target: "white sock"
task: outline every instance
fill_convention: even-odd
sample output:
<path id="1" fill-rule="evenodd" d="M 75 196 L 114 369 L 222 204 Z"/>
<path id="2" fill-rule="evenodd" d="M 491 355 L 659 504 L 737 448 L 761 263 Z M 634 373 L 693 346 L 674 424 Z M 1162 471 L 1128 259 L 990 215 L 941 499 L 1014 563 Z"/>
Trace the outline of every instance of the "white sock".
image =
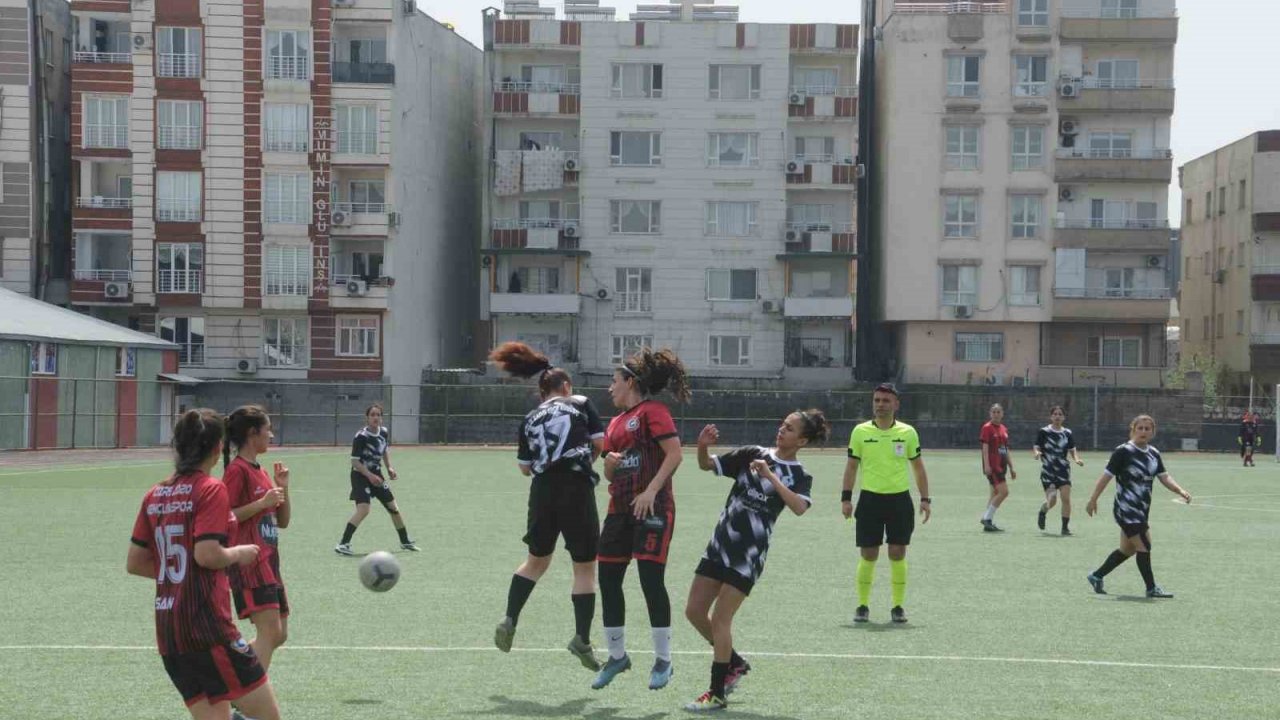
<path id="1" fill-rule="evenodd" d="M 610 659 L 619 659 L 625 656 L 625 627 L 604 627 L 604 633 L 606 638 Z"/>
<path id="2" fill-rule="evenodd" d="M 652 636 L 656 657 L 661 660 L 671 662 L 671 627 L 663 627 L 661 628 L 652 628 Z"/>
<path id="3" fill-rule="evenodd" d="M 989 522 L 993 520 L 997 509 L 994 505 L 989 504 L 983 516 L 983 520 Z"/>

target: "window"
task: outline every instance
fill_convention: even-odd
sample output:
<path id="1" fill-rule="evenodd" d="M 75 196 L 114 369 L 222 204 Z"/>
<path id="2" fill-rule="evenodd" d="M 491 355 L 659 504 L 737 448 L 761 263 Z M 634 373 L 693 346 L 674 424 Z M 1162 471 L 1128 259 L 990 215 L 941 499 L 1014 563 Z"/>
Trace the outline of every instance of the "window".
<path id="1" fill-rule="evenodd" d="M 946 168 L 953 170 L 976 170 L 979 166 L 979 138 L 980 128 L 976 126 L 953 126 L 945 126 L 946 144 Z"/>
<path id="2" fill-rule="evenodd" d="M 793 271 L 791 277 L 790 296 L 800 298 L 813 298 L 836 297 L 848 294 L 842 290 L 837 293 L 833 282 L 833 273 L 828 270 L 813 270 L 811 271 Z"/>
<path id="3" fill-rule="evenodd" d="M 311 178 L 307 173 L 265 173 L 265 203 L 264 222 L 271 223 L 307 224 L 310 220 Z"/>
<path id="4" fill-rule="evenodd" d="M 708 300 L 717 301 L 753 301 L 757 299 L 757 271 L 753 269 L 708 269 L 707 274 L 707 282 L 706 291 Z"/>
<path id="5" fill-rule="evenodd" d="M 1243 179 L 1239 181 L 1238 200 L 1238 209 L 1246 209 L 1247 205 L 1247 180 Z"/>
<path id="6" fill-rule="evenodd" d="M 1244 313 L 1243 310 L 1236 310 L 1236 335 L 1244 335 L 1245 322 Z"/>
<path id="7" fill-rule="evenodd" d="M 1121 337 L 1119 338 L 1097 338 L 1099 361 L 1101 367 L 1141 367 L 1141 338 Z"/>
<path id="8" fill-rule="evenodd" d="M 835 206 L 830 204 L 795 204 L 788 207 L 787 212 L 787 221 L 789 225 L 798 226 L 805 232 L 832 232 Z"/>
<path id="9" fill-rule="evenodd" d="M 162 317 L 159 321 L 159 331 L 161 339 L 177 344 L 179 348 L 179 365 L 203 365 L 205 360 L 205 322 L 203 317 Z"/>
<path id="10" fill-rule="evenodd" d="M 1097 64 L 1097 83 L 1099 88 L 1133 89 L 1139 86 L 1140 67 L 1138 60 L 1100 60 Z"/>
<path id="11" fill-rule="evenodd" d="M 1192 224 L 1193 216 L 1193 200 L 1189 197 L 1185 203 L 1184 217 L 1187 225 Z"/>
<path id="12" fill-rule="evenodd" d="M 560 267 L 519 267 L 513 273 L 513 281 L 508 290 L 512 292 L 521 292 L 533 294 L 555 294 L 560 292 Z"/>
<path id="13" fill-rule="evenodd" d="M 1101 0 L 1101 17 L 1108 19 L 1133 19 L 1138 17 L 1138 8 L 1139 0 Z"/>
<path id="14" fill-rule="evenodd" d="M 165 149 L 197 150 L 201 149 L 203 130 L 203 103 L 196 101 L 183 101 L 159 100 L 157 107 L 159 136 L 158 137 L 158 148 Z"/>
<path id="15" fill-rule="evenodd" d="M 1033 239 L 1040 236 L 1040 226 L 1042 210 L 1042 198 L 1037 195 L 1012 195 L 1011 200 L 1011 236 L 1016 239 Z"/>
<path id="16" fill-rule="evenodd" d="M 610 137 L 610 163 L 615 166 L 655 166 L 661 164 L 661 132 L 612 131 Z"/>
<path id="17" fill-rule="evenodd" d="M 134 377 L 136 374 L 136 348 L 121 347 L 117 349 L 115 375 L 121 377 Z"/>
<path id="18" fill-rule="evenodd" d="M 832 163 L 835 159 L 835 138 L 830 136 L 812 137 L 799 136 L 794 138 L 795 152 L 795 160 L 805 163 Z"/>
<path id="19" fill-rule="evenodd" d="M 958 362 L 1003 362 L 1004 337 L 1002 333 L 959 333 L 955 333 L 955 346 L 954 359 Z"/>
<path id="20" fill-rule="evenodd" d="M 1014 126 L 1012 130 L 1012 169 L 1016 171 L 1041 169 L 1044 165 L 1044 128 L 1039 126 Z"/>
<path id="21" fill-rule="evenodd" d="M 156 247 L 157 269 L 157 292 L 164 294 L 170 293 L 197 294 L 201 293 L 203 260 L 203 246 L 195 243 L 158 243 Z"/>
<path id="22" fill-rule="evenodd" d="M 978 198 L 974 195 L 947 195 L 944 199 L 945 214 L 944 223 L 944 237 L 949 238 L 973 238 L 977 236 L 977 222 Z"/>
<path id="23" fill-rule="evenodd" d="M 706 219 L 705 234 L 709 236 L 736 237 L 748 237 L 757 234 L 757 218 L 758 204 L 753 202 L 737 202 L 717 201 L 706 203 Z"/>
<path id="24" fill-rule="evenodd" d="M 711 335 L 709 341 L 709 364 L 713 366 L 733 366 L 742 367 L 751 365 L 750 350 L 750 336 L 722 335 Z"/>
<path id="25" fill-rule="evenodd" d="M 1021 306 L 1040 306 L 1040 266 L 1010 266 L 1010 305 Z"/>
<path id="26" fill-rule="evenodd" d="M 334 109 L 336 136 L 336 153 L 343 153 L 372 155 L 377 153 L 377 107 L 370 105 L 337 105 Z"/>
<path id="27" fill-rule="evenodd" d="M 521 150 L 539 150 L 563 147 L 563 134 L 558 131 L 550 131 L 536 132 L 522 131 L 519 136 L 519 146 Z"/>
<path id="28" fill-rule="evenodd" d="M 158 77 L 195 78 L 200 77 L 201 41 L 201 32 L 199 28 L 170 27 L 161 27 L 156 30 L 157 53 L 156 62 L 156 73 Z"/>
<path id="29" fill-rule="evenodd" d="M 835 95 L 838 91 L 838 69 L 833 67 L 815 67 L 805 68 L 801 67 L 794 70 L 792 75 L 793 91 L 808 95 Z"/>
<path id="30" fill-rule="evenodd" d="M 1218 189 L 1218 215 L 1226 215 L 1227 197 L 1227 190 L 1226 186 L 1223 186 Z"/>
<path id="31" fill-rule="evenodd" d="M 338 340 L 337 355 L 344 357 L 377 357 L 379 353 L 379 318 L 375 316 L 338 316 Z"/>
<path id="32" fill-rule="evenodd" d="M 1135 280 L 1135 268 L 1106 268 L 1103 272 L 1105 296 L 1110 297 L 1122 297 L 1127 298 L 1134 296 Z"/>
<path id="33" fill-rule="evenodd" d="M 1110 201 L 1094 197 L 1090 202 L 1090 224 L 1092 228 L 1121 229 L 1131 228 L 1150 229 L 1160 226 L 1156 217 L 1159 208 L 1157 203 L 1149 202 Z"/>
<path id="34" fill-rule="evenodd" d="M 31 375 L 57 375 L 57 344 L 38 342 L 31 346 L 30 371 Z"/>
<path id="35" fill-rule="evenodd" d="M 182 172 L 160 171 L 156 173 L 157 187 L 157 221 L 166 222 L 198 222 L 201 218 L 201 174 L 197 172 Z"/>
<path id="36" fill-rule="evenodd" d="M 663 65 L 643 63 L 614 63 L 612 67 L 612 98 L 632 98 L 655 99 L 663 97 Z"/>
<path id="37" fill-rule="evenodd" d="M 82 145 L 86 148 L 128 149 L 128 121 L 129 97 L 120 97 L 84 95 Z"/>
<path id="38" fill-rule="evenodd" d="M 965 265 L 949 265 L 943 267 L 943 279 L 942 306 L 972 306 L 977 304 L 977 266 Z"/>
<path id="39" fill-rule="evenodd" d="M 653 335 L 612 335 L 610 364 L 619 365 L 627 359 L 644 348 L 649 348 L 653 346 Z"/>
<path id="40" fill-rule="evenodd" d="M 561 201 L 549 200 L 519 201 L 519 216 L 523 226 L 551 228 L 558 227 L 561 216 Z"/>
<path id="41" fill-rule="evenodd" d="M 301 80 L 310 80 L 310 35 L 308 31 L 290 30 L 286 31 L 267 31 L 268 62 L 266 69 L 268 79 Z"/>
<path id="42" fill-rule="evenodd" d="M 1242 241 L 1237 244 L 1236 265 L 1239 269 L 1245 267 L 1245 243 Z"/>
<path id="43" fill-rule="evenodd" d="M 266 250 L 264 291 L 267 296 L 297 296 L 306 297 L 310 295 L 312 255 L 310 246 L 268 246 Z"/>
<path id="44" fill-rule="evenodd" d="M 707 161 L 709 167 L 740 167 L 757 166 L 759 162 L 759 135 L 755 133 L 735 132 L 731 133 L 709 133 L 708 140 Z"/>
<path id="45" fill-rule="evenodd" d="M 41 48 L 40 51 L 44 58 L 47 65 L 52 67 L 54 63 L 53 60 L 54 32 L 50 29 L 46 28 L 43 32 Z"/>
<path id="46" fill-rule="evenodd" d="M 1103 159 L 1126 159 L 1132 157 L 1133 152 L 1132 133 L 1128 132 L 1092 132 L 1089 136 L 1089 157 Z"/>
<path id="47" fill-rule="evenodd" d="M 305 367 L 307 363 L 308 323 L 307 318 L 263 318 L 263 364 L 267 367 Z"/>
<path id="48" fill-rule="evenodd" d="M 351 278 L 358 278 L 371 282 L 383 276 L 384 254 L 380 251 L 353 251 L 343 252 L 334 247 L 331 252 L 334 264 L 333 282 L 337 285 L 345 285 Z"/>
<path id="49" fill-rule="evenodd" d="M 1212 219 L 1213 195 L 1212 190 L 1205 193 L 1205 203 L 1204 219 Z"/>
<path id="50" fill-rule="evenodd" d="M 947 97 L 979 98 L 980 82 L 980 67 L 981 57 L 974 55 L 950 56 L 946 57 L 947 67 Z"/>
<path id="51" fill-rule="evenodd" d="M 613 200 L 610 205 L 611 227 L 611 232 L 617 234 L 656 234 L 660 232 L 660 216 L 661 202 L 655 201 Z"/>
<path id="52" fill-rule="evenodd" d="M 1218 313 L 1216 317 L 1215 327 L 1217 339 L 1222 339 L 1224 336 L 1224 313 Z"/>
<path id="53" fill-rule="evenodd" d="M 1212 269 L 1211 262 L 1211 255 L 1209 251 L 1205 251 L 1203 254 L 1204 275 L 1209 275 Z"/>
<path id="54" fill-rule="evenodd" d="M 1212 322 L 1210 316 L 1204 316 L 1202 319 L 1202 335 L 1205 340 L 1212 338 Z"/>
<path id="55" fill-rule="evenodd" d="M 347 60 L 354 64 L 382 64 L 387 62 L 387 51 L 388 47 L 386 38 L 357 38 L 347 40 Z"/>
<path id="56" fill-rule="evenodd" d="M 1018 0 L 1017 25 L 1025 27 L 1047 27 L 1049 19 L 1048 0 Z"/>
<path id="57" fill-rule="evenodd" d="M 1189 342 L 1192 340 L 1191 333 L 1191 322 L 1187 319 L 1183 319 L 1181 326 L 1181 335 L 1180 340 L 1183 342 Z"/>
<path id="58" fill-rule="evenodd" d="M 711 65 L 709 77 L 709 97 L 714 100 L 742 100 L 759 99 L 761 92 L 761 65 Z"/>
<path id="59" fill-rule="evenodd" d="M 386 211 L 385 192 L 385 182 L 381 180 L 362 179 L 348 182 L 349 210 L 354 213 L 381 213 Z"/>
<path id="60" fill-rule="evenodd" d="M 70 67 L 72 63 L 71 41 L 68 39 L 64 39 L 62 43 L 62 53 L 64 72 L 70 72 Z"/>
<path id="61" fill-rule="evenodd" d="M 264 150 L 270 152 L 306 153 L 310 146 L 310 108 L 305 104 L 280 104 L 264 103 L 263 109 L 265 136 Z"/>
<path id="62" fill-rule="evenodd" d="M 619 313 L 652 313 L 652 285 L 651 268 L 622 267 L 616 269 L 616 285 L 617 299 L 615 307 L 615 311 Z"/>
<path id="63" fill-rule="evenodd" d="M 1016 55 L 1015 60 L 1015 82 L 1014 93 L 1016 97 L 1045 97 L 1048 93 L 1047 72 L 1048 60 L 1047 56 L 1031 55 Z"/>

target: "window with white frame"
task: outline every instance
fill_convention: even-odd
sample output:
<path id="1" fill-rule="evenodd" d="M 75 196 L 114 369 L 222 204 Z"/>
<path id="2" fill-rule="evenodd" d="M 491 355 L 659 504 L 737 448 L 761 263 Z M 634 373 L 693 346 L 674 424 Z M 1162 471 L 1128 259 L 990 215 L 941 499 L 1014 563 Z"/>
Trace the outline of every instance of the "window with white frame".
<path id="1" fill-rule="evenodd" d="M 706 299 L 713 301 L 753 301 L 757 299 L 757 271 L 753 269 L 708 269 L 706 279 Z"/>
<path id="2" fill-rule="evenodd" d="M 944 197 L 944 238 L 973 238 L 977 236 L 978 196 L 969 194 L 949 194 Z"/>
<path id="3" fill-rule="evenodd" d="M 305 104 L 264 103 L 263 108 L 265 138 L 264 150 L 270 152 L 305 153 L 310 149 L 310 107 Z"/>
<path id="4" fill-rule="evenodd" d="M 161 317 L 158 321 L 160 339 L 179 345 L 179 365 L 203 365 L 205 361 L 205 321 L 203 317 Z"/>
<path id="5" fill-rule="evenodd" d="M 348 203 L 350 211 L 356 213 L 382 213 L 387 211 L 386 204 L 385 181 L 373 179 L 361 179 L 349 181 L 348 186 Z"/>
<path id="6" fill-rule="evenodd" d="M 835 297 L 846 293 L 838 292 L 833 281 L 833 273 L 829 270 L 812 270 L 808 271 L 792 271 L 789 297 L 804 298 L 818 298 Z"/>
<path id="7" fill-rule="evenodd" d="M 382 251 L 367 250 L 339 251 L 335 248 L 330 251 L 334 266 L 334 284 L 344 285 L 352 278 L 362 279 L 371 282 L 383 276 L 384 256 Z"/>
<path id="8" fill-rule="evenodd" d="M 757 234 L 758 228 L 757 223 L 758 203 L 747 202 L 714 201 L 706 203 L 706 219 L 705 234 L 709 236 L 734 237 L 749 237 Z"/>
<path id="9" fill-rule="evenodd" d="M 610 214 L 611 232 L 615 234 L 656 234 L 661 232 L 661 202 L 644 200 L 615 200 L 610 202 Z"/>
<path id="10" fill-rule="evenodd" d="M 1015 55 L 1014 59 L 1015 71 L 1015 79 L 1014 94 L 1018 97 L 1046 97 L 1048 93 L 1048 57 L 1041 55 Z"/>
<path id="11" fill-rule="evenodd" d="M 157 104 L 158 149 L 201 150 L 203 133 L 203 102 L 195 101 L 159 100 Z"/>
<path id="12" fill-rule="evenodd" d="M 633 131 L 611 131 L 610 136 L 610 164 L 616 166 L 654 166 L 662 163 L 661 132 Z"/>
<path id="13" fill-rule="evenodd" d="M 1098 60 L 1096 76 L 1099 88 L 1107 88 L 1132 89 L 1138 87 L 1140 75 L 1140 64 L 1138 60 L 1126 59 Z"/>
<path id="14" fill-rule="evenodd" d="M 1132 297 L 1134 295 L 1136 279 L 1136 268 L 1104 268 L 1103 273 L 1105 294 L 1107 297 L 1124 298 Z"/>
<path id="15" fill-rule="evenodd" d="M 613 63 L 612 68 L 612 97 L 628 99 L 657 99 L 663 97 L 663 65 L 651 63 Z"/>
<path id="16" fill-rule="evenodd" d="M 519 135 L 519 146 L 521 150 L 540 150 L 558 148 L 563 148 L 563 133 L 559 131 L 522 131 Z"/>
<path id="17" fill-rule="evenodd" d="M 1101 367 L 1142 367 L 1142 343 L 1141 338 L 1135 337 L 1096 337 L 1098 362 Z"/>
<path id="18" fill-rule="evenodd" d="M 201 32 L 200 28 L 182 27 L 158 27 L 156 31 L 156 77 L 199 78 L 201 73 Z"/>
<path id="19" fill-rule="evenodd" d="M 747 100 L 760 98 L 761 90 L 761 65 L 714 64 L 709 67 L 709 97 L 714 100 Z"/>
<path id="20" fill-rule="evenodd" d="M 1133 19 L 1138 17 L 1138 12 L 1139 0 L 1101 0 L 1101 17 L 1107 19 Z"/>
<path id="21" fill-rule="evenodd" d="M 749 167 L 759 165 L 759 134 L 742 132 L 715 132 L 708 135 L 707 161 L 710 167 Z"/>
<path id="22" fill-rule="evenodd" d="M 200 222 L 202 202 L 201 172 L 158 171 L 156 175 L 156 194 L 157 198 L 156 219 L 162 222 Z"/>
<path id="23" fill-rule="evenodd" d="M 560 292 L 560 267 L 519 267 L 513 271 L 514 279 L 519 280 L 520 292 L 534 294 L 555 294 Z M 509 287 L 509 291 L 516 292 Z"/>
<path id="24" fill-rule="evenodd" d="M 794 140 L 795 155 L 794 159 L 803 163 L 832 163 L 835 159 L 835 138 L 831 136 L 796 136 Z"/>
<path id="25" fill-rule="evenodd" d="M 373 38 L 351 38 L 346 41 L 346 61 L 355 64 L 381 64 L 387 62 L 388 43 L 385 37 Z"/>
<path id="26" fill-rule="evenodd" d="M 951 55 L 946 58 L 947 68 L 947 97 L 954 97 L 975 98 L 980 96 L 980 75 L 981 57 L 977 55 Z"/>
<path id="27" fill-rule="evenodd" d="M 751 366 L 751 336 L 731 335 L 711 335 L 709 339 L 709 366 L 737 367 Z"/>
<path id="28" fill-rule="evenodd" d="M 574 76 L 580 74 L 577 67 L 567 68 L 563 65 L 535 65 L 531 64 L 521 66 L 521 79 L 528 91 L 539 93 L 561 93 L 567 77 L 570 84 L 576 84 L 578 79 Z"/>
<path id="29" fill-rule="evenodd" d="M 620 365 L 628 358 L 632 356 L 644 348 L 653 348 L 653 335 L 612 335 L 611 340 L 611 354 L 610 361 L 611 365 Z"/>
<path id="30" fill-rule="evenodd" d="M 310 246 L 267 246 L 265 256 L 265 279 L 264 286 L 265 294 L 269 296 L 295 296 L 306 297 L 310 295 L 312 260 L 312 254 Z"/>
<path id="31" fill-rule="evenodd" d="M 830 67 L 800 67 L 793 70 L 792 77 L 793 91 L 808 95 L 834 95 L 838 92 L 839 73 L 838 68 Z"/>
<path id="32" fill-rule="evenodd" d="M 305 367 L 308 363 L 308 319 L 304 317 L 265 317 L 263 321 L 263 364 L 267 367 Z"/>
<path id="33" fill-rule="evenodd" d="M 561 202 L 556 200 L 521 200 L 518 205 L 519 218 L 525 227 L 558 227 L 561 216 Z"/>
<path id="34" fill-rule="evenodd" d="M 136 376 L 136 349 L 128 347 L 117 348 L 115 375 L 119 377 L 132 377 Z"/>
<path id="35" fill-rule="evenodd" d="M 798 226 L 805 232 L 832 232 L 834 224 L 835 206 L 830 204 L 797 203 L 787 207 L 787 225 Z"/>
<path id="36" fill-rule="evenodd" d="M 1090 132 L 1089 137 L 1089 157 L 1104 159 L 1126 159 L 1132 157 L 1133 151 L 1133 134 L 1129 132 Z"/>
<path id="37" fill-rule="evenodd" d="M 1041 269 L 1039 266 L 1029 265 L 1023 266 L 1015 265 L 1010 267 L 1010 287 L 1009 304 L 1016 306 L 1040 306 Z"/>
<path id="38" fill-rule="evenodd" d="M 156 247 L 157 277 L 157 292 L 163 294 L 197 294 L 202 293 L 203 245 L 195 243 L 158 243 Z"/>
<path id="39" fill-rule="evenodd" d="M 1017 25 L 1024 27 L 1047 27 L 1049 23 L 1049 0 L 1018 0 L 1017 15 Z"/>
<path id="40" fill-rule="evenodd" d="M 336 152 L 343 153 L 372 155 L 377 153 L 377 107 L 372 105 L 336 105 L 334 109 L 336 136 Z"/>
<path id="41" fill-rule="evenodd" d="M 945 127 L 946 143 L 946 168 L 953 170 L 977 170 L 979 166 L 979 145 L 980 127 L 971 125 L 949 125 Z"/>
<path id="42" fill-rule="evenodd" d="M 310 50 L 311 40 L 310 32 L 302 30 L 267 31 L 267 55 L 266 78 L 271 79 L 296 80 L 310 80 L 311 54 Z"/>
<path id="43" fill-rule="evenodd" d="M 971 265 L 947 265 L 942 267 L 942 306 L 973 306 L 977 304 L 978 294 L 978 267 Z"/>
<path id="44" fill-rule="evenodd" d="M 265 210 L 264 215 L 264 223 L 308 224 L 310 220 L 311 178 L 308 173 L 266 173 L 264 185 Z"/>
<path id="45" fill-rule="evenodd" d="M 339 316 L 337 320 L 338 326 L 338 343 L 336 355 L 344 357 L 376 357 L 380 354 L 379 345 L 379 316 Z"/>
<path id="46" fill-rule="evenodd" d="M 42 342 L 38 342 L 31 345 L 30 370 L 31 375 L 57 375 L 57 344 Z"/>
<path id="47" fill-rule="evenodd" d="M 1043 168 L 1044 164 L 1044 126 L 1015 126 L 1011 129 L 1012 143 L 1012 171 L 1036 170 Z"/>
<path id="48" fill-rule="evenodd" d="M 619 313 L 652 313 L 652 272 L 651 268 L 629 267 L 621 267 L 616 269 L 616 284 L 615 289 L 617 296 L 615 303 L 615 311 Z"/>
<path id="49" fill-rule="evenodd" d="M 1004 338 L 1003 333 L 974 333 L 956 332 L 955 337 L 955 345 L 954 360 L 958 362 L 1001 362 L 1004 358 Z"/>
<path id="50" fill-rule="evenodd" d="M 1043 198 L 1038 195 L 1011 195 L 1010 199 L 1011 211 L 1011 237 L 1018 239 L 1033 239 L 1041 236 L 1041 222 Z"/>
<path id="51" fill-rule="evenodd" d="M 87 148 L 128 149 L 128 129 L 129 97 L 88 95 L 83 95 L 83 116 L 82 147 Z"/>

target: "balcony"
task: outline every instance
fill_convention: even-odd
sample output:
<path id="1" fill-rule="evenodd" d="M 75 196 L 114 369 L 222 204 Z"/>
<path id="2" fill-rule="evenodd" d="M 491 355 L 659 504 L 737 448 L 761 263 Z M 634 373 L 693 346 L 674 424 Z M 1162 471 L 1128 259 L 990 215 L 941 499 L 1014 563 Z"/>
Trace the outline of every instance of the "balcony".
<path id="1" fill-rule="evenodd" d="M 552 191 L 567 187 L 575 187 L 579 184 L 582 161 L 579 150 L 561 150 L 556 148 L 541 150 L 498 150 L 491 165 L 493 192 L 499 196 L 512 196 L 527 193 Z"/>
<path id="2" fill-rule="evenodd" d="M 161 268 L 156 271 L 156 292 L 162 294 L 200 294 L 202 290 L 202 269 L 167 269 Z"/>
<path id="3" fill-rule="evenodd" d="M 199 204 L 184 200 L 160 199 L 156 203 L 156 221 L 161 222 L 181 222 L 186 223 L 201 221 L 201 209 Z"/>
<path id="4" fill-rule="evenodd" d="M 1174 111 L 1175 93 L 1173 79 L 1160 79 L 1104 80 L 1094 77 L 1085 77 L 1082 82 L 1076 98 L 1059 97 L 1058 109 L 1062 114 L 1079 113 L 1143 113 L 1170 114 Z"/>
<path id="5" fill-rule="evenodd" d="M 1147 182 L 1170 183 L 1172 179 L 1172 151 L 1164 149 L 1134 150 L 1114 148 L 1106 150 L 1086 149 L 1060 149 L 1057 153 L 1054 176 L 1056 182 Z"/>
<path id="6" fill-rule="evenodd" d="M 310 148 L 310 132 L 305 128 L 267 128 L 264 134 L 263 151 L 268 152 L 295 153 L 300 154 L 307 153 Z"/>
<path id="7" fill-rule="evenodd" d="M 581 22 L 569 20 L 513 18 L 495 20 L 494 25 L 493 45 L 497 50 L 510 49 L 533 48 L 548 50 L 558 49 L 573 52 L 579 51 L 581 43 Z M 597 17 L 604 18 L 604 15 L 592 14 L 593 19 Z M 566 15 L 571 11 L 566 7 Z M 607 19 L 612 19 L 613 15 L 608 15 Z"/>
<path id="8" fill-rule="evenodd" d="M 575 316 L 580 313 L 581 302 L 577 293 L 545 293 L 541 294 L 529 293 L 504 293 L 492 292 L 490 296 L 490 313 L 506 315 L 564 315 Z"/>
<path id="9" fill-rule="evenodd" d="M 388 203 L 338 201 L 332 204 L 332 225 L 331 234 L 336 236 L 349 235 L 369 235 L 384 236 L 388 234 L 391 228 L 398 226 L 399 216 Z"/>
<path id="10" fill-rule="evenodd" d="M 131 295 L 131 237 L 127 235 L 77 232 L 75 241 L 70 299 L 75 304 L 129 303 Z"/>
<path id="11" fill-rule="evenodd" d="M 1064 219 L 1057 221 L 1053 247 L 1065 249 L 1083 249 L 1106 251 L 1124 251 L 1163 253 L 1168 251 L 1170 239 L 1168 220 L 1140 219 L 1108 219 L 1094 218 L 1085 220 Z"/>
<path id="12" fill-rule="evenodd" d="M 128 126 L 113 124 L 84 124 L 82 139 L 84 149 L 121 149 L 125 150 L 129 149 L 128 136 Z"/>
<path id="13" fill-rule="evenodd" d="M 858 42 L 859 26 L 854 24 L 792 24 L 789 29 L 789 46 L 791 54 L 856 54 L 858 50 Z"/>
<path id="14" fill-rule="evenodd" d="M 374 131 L 364 131 L 336 130 L 334 134 L 334 162 L 350 164 L 369 164 L 376 156 L 377 164 L 385 164 L 390 162 L 389 155 L 380 152 L 378 132 Z"/>
<path id="15" fill-rule="evenodd" d="M 493 93 L 493 110 L 496 115 L 549 115 L 572 116 L 579 114 L 581 88 L 579 84 L 548 82 L 507 81 L 495 82 Z"/>
<path id="16" fill-rule="evenodd" d="M 330 308 L 341 309 L 387 309 L 390 288 L 393 283 L 390 277 L 372 277 L 350 274 L 334 274 L 331 281 L 332 287 L 329 297 Z"/>
<path id="17" fill-rule="evenodd" d="M 333 21 L 392 21 L 399 12 L 400 0 L 332 0 Z"/>
<path id="18" fill-rule="evenodd" d="M 1166 288 L 1130 288 L 1102 287 L 1072 288 L 1054 287 L 1054 320 L 1110 320 L 1123 319 L 1127 321 L 1157 320 L 1162 321 L 1169 319 L 1171 290 Z"/>
<path id="19" fill-rule="evenodd" d="M 588 254 L 580 249 L 581 228 L 580 221 L 576 219 L 538 218 L 525 218 L 521 219 L 496 219 L 492 224 L 490 249 L 498 251 L 558 254 Z"/>
<path id="20" fill-rule="evenodd" d="M 77 197 L 75 203 L 76 208 L 106 210 L 129 210 L 133 207 L 132 198 L 126 197 L 114 197 L 95 196 L 91 197 Z"/>
<path id="21" fill-rule="evenodd" d="M 1175 13 L 1155 11 L 1137 8 L 1133 9 L 1114 9 L 1104 12 L 1100 6 L 1096 8 L 1063 8 L 1060 24 L 1060 37 L 1065 41 L 1142 42 L 1169 44 L 1176 43 L 1178 36 L 1178 18 Z"/>
<path id="22" fill-rule="evenodd" d="M 201 59 L 199 54 L 175 53 L 157 53 L 156 77 L 169 78 L 199 78 L 201 74 Z"/>
<path id="23" fill-rule="evenodd" d="M 784 253 L 778 257 L 784 258 L 791 255 L 817 255 L 850 256 L 856 253 L 855 224 L 847 222 L 838 223 L 816 222 L 789 222 L 783 224 Z"/>
<path id="24" fill-rule="evenodd" d="M 1280 301 L 1280 265 L 1255 264 L 1254 264 L 1251 271 L 1251 293 L 1253 301 L 1267 302 Z"/>
<path id="25" fill-rule="evenodd" d="M 835 297 L 786 297 L 784 304 L 784 317 L 791 318 L 848 318 L 852 316 L 854 309 L 854 302 L 851 296 L 846 295 Z"/>
<path id="26" fill-rule="evenodd" d="M 857 167 L 851 158 L 844 158 L 837 162 L 837 156 L 825 155 L 806 155 L 795 157 L 784 165 L 788 189 L 825 189 L 854 192 L 857 184 Z"/>
<path id="27" fill-rule="evenodd" d="M 814 120 L 812 121 L 855 120 L 858 112 L 858 86 L 793 85 L 790 91 L 788 111 L 790 120 L 795 121 Z"/>
<path id="28" fill-rule="evenodd" d="M 1257 346 L 1280 346 L 1280 330 L 1275 332 L 1259 333 L 1255 333 L 1251 335 L 1251 344 Z"/>
<path id="29" fill-rule="evenodd" d="M 334 62 L 332 68 L 332 80 L 336 83 L 347 83 L 393 85 L 395 81 L 395 67 L 393 63 L 379 62 Z"/>
<path id="30" fill-rule="evenodd" d="M 266 71 L 266 80 L 290 80 L 305 81 L 310 79 L 311 67 L 311 60 L 308 56 L 274 55 L 267 58 Z"/>
<path id="31" fill-rule="evenodd" d="M 203 128 L 196 126 L 159 126 L 157 137 L 157 148 L 163 150 L 200 150 L 202 145 Z"/>
<path id="32" fill-rule="evenodd" d="M 132 55 L 131 51 L 117 52 L 78 51 L 73 54 L 73 63 L 78 64 L 131 64 L 132 60 Z"/>

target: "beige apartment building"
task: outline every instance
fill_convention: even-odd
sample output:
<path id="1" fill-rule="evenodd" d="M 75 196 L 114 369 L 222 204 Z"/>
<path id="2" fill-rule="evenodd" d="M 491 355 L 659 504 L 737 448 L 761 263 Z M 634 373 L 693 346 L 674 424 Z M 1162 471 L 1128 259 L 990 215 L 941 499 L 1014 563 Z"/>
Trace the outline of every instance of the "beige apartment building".
<path id="1" fill-rule="evenodd" d="M 1182 238 L 1182 274 L 1180 300 L 1182 357 L 1212 358 L 1228 369 L 1237 388 L 1247 388 L 1250 378 L 1265 386 L 1280 382 L 1280 130 L 1262 131 L 1189 162 L 1180 169 L 1183 209 Z"/>
<path id="2" fill-rule="evenodd" d="M 1166 327 L 1170 304 L 1168 194 L 1172 171 L 1170 125 L 1174 104 L 1173 72 L 1178 20 L 1172 0 L 1011 0 L 1007 2 L 890 2 L 882 3 L 877 20 L 877 260 L 884 320 L 893 329 L 901 377 L 910 382 L 1005 384 L 1160 386 L 1166 361 Z"/>

